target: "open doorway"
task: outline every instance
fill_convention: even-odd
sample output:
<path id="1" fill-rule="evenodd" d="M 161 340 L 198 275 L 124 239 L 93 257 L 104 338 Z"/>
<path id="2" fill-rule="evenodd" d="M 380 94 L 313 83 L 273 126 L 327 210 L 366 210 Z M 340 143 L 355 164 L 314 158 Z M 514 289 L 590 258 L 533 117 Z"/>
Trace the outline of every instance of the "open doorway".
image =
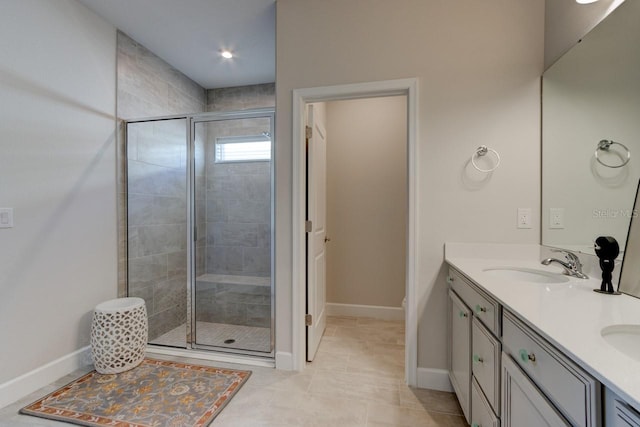
<path id="1" fill-rule="evenodd" d="M 417 321 L 415 287 L 415 198 L 417 179 L 416 168 L 414 163 L 416 158 L 416 109 L 417 87 L 415 78 L 399 80 L 295 90 L 293 99 L 294 161 L 293 217 L 294 221 L 293 244 L 293 268 L 294 282 L 292 308 L 294 318 L 293 329 L 293 364 L 295 369 L 302 370 L 306 362 L 307 348 L 307 330 L 305 325 L 309 296 L 313 297 L 313 290 L 306 290 L 306 280 L 310 271 L 307 263 L 306 250 L 309 224 L 307 222 L 307 182 L 308 176 L 306 152 L 306 112 L 308 104 L 342 100 L 402 96 L 406 107 L 406 140 L 405 175 L 406 179 L 405 250 L 406 255 L 404 272 L 405 280 L 403 291 L 406 296 L 405 319 L 405 380 L 410 385 L 415 385 L 417 381 Z"/>
<path id="2" fill-rule="evenodd" d="M 307 361 L 313 361 L 326 323 L 327 316 L 332 316 L 333 324 L 339 320 L 374 319 L 389 321 L 387 327 L 400 330 L 391 341 L 404 343 L 402 323 L 404 319 L 403 300 L 405 296 L 406 270 L 407 176 L 407 95 L 398 95 L 307 104 L 306 160 L 307 172 L 307 312 Z M 360 327 L 360 332 L 354 334 L 354 340 L 364 339 L 368 329 Z M 335 327 L 326 332 L 329 348 L 335 335 Z M 339 328 L 341 334 L 354 332 L 349 329 Z"/>

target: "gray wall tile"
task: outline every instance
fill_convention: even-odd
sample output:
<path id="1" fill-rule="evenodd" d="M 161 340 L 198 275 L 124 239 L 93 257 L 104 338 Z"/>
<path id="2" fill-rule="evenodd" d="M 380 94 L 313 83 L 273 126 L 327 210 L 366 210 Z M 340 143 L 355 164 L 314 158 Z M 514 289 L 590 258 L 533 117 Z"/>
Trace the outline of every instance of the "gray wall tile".
<path id="1" fill-rule="evenodd" d="M 153 288 L 154 292 L 154 313 L 157 313 L 171 309 L 175 309 L 176 311 L 184 311 L 186 317 L 186 276 L 184 280 L 172 279 L 156 283 Z"/>
<path id="2" fill-rule="evenodd" d="M 209 223 L 207 228 L 208 234 L 207 244 L 211 246 L 222 247 L 257 247 L 257 228 L 255 224 L 227 223 Z"/>
<path id="3" fill-rule="evenodd" d="M 176 252 L 186 250 L 186 225 L 182 224 L 176 225 L 158 225 L 142 226 L 138 227 L 139 243 L 139 254 L 142 256 L 157 254 L 164 254 L 170 252 Z"/>
<path id="4" fill-rule="evenodd" d="M 246 317 L 247 315 L 246 324 L 247 326 L 270 327 L 271 319 L 271 309 L 270 305 L 262 304 L 248 304 L 246 310 Z"/>
<path id="5" fill-rule="evenodd" d="M 172 278 L 178 278 L 186 281 L 188 264 L 187 261 L 187 251 L 174 252 L 167 254 L 167 277 Z"/>
<path id="6" fill-rule="evenodd" d="M 164 255 L 156 255 L 134 258 L 129 261 L 129 285 L 131 290 L 136 290 L 140 288 L 144 288 L 152 285 L 160 280 L 165 280 L 167 277 L 167 256 L 163 254 Z"/>
<path id="7" fill-rule="evenodd" d="M 243 272 L 249 273 L 253 275 L 268 275 L 270 271 L 270 251 L 266 248 L 259 248 L 243 248 Z"/>

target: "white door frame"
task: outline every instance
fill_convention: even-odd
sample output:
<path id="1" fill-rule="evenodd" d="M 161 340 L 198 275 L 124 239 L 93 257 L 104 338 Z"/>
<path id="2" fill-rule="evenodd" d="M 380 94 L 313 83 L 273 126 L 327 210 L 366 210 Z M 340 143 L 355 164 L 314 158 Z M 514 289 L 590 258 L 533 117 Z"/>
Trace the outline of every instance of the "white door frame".
<path id="1" fill-rule="evenodd" d="M 417 188 L 418 184 L 417 153 L 417 116 L 417 78 L 403 79 L 300 89 L 293 90 L 293 140 L 292 237 L 292 361 L 294 370 L 303 370 L 306 363 L 305 326 L 306 280 L 305 230 L 304 226 L 305 218 L 306 175 L 304 142 L 305 138 L 305 123 L 304 112 L 306 103 L 387 96 L 407 95 L 407 175 L 408 197 L 405 326 L 405 379 L 408 385 L 417 386 L 417 297 L 416 293 L 417 227 Z"/>

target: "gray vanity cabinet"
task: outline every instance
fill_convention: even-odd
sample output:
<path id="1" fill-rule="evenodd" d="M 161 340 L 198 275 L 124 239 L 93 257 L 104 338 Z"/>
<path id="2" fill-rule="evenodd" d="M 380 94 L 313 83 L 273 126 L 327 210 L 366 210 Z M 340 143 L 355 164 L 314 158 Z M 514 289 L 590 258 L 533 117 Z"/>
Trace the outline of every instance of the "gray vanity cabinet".
<path id="1" fill-rule="evenodd" d="M 604 409 L 605 427 L 640 427 L 640 413 L 630 406 L 622 399 L 609 389 L 605 389 L 604 394 Z"/>
<path id="2" fill-rule="evenodd" d="M 448 281 L 450 285 L 449 296 L 449 376 L 467 421 L 473 426 L 500 426 L 500 421 L 498 417 L 500 401 L 500 357 L 501 345 L 498 338 L 499 334 L 500 305 L 452 267 L 449 272 Z"/>
<path id="3" fill-rule="evenodd" d="M 534 330 L 517 315 L 502 307 L 493 296 L 451 266 L 449 270 L 449 376 L 466 418 L 471 426 L 518 427 L 559 426 L 598 427 L 603 425 L 601 407 L 602 385 L 582 368 Z M 640 414 L 612 394 L 608 396 L 605 427 L 629 426 L 640 427 Z"/>

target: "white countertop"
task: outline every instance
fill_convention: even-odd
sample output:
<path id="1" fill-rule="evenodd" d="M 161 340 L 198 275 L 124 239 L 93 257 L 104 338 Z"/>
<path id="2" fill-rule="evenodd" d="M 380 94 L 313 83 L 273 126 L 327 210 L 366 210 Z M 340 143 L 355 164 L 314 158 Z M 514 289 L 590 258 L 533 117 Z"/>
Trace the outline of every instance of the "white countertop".
<path id="1" fill-rule="evenodd" d="M 629 324 L 640 325 L 640 299 L 625 295 L 614 296 L 597 293 L 592 290 L 600 287 L 601 279 L 599 275 L 590 275 L 590 279 L 569 278 L 568 283 L 546 284 L 520 282 L 490 275 L 483 269 L 498 267 L 522 267 L 561 273 L 563 269 L 556 264 L 547 266 L 541 265 L 540 260 L 548 256 L 542 256 L 546 248 L 536 245 L 480 244 L 447 243 L 445 247 L 445 260 L 490 294 L 506 308 L 514 313 L 606 386 L 618 394 L 637 410 L 640 410 L 640 354 L 635 358 L 631 358 L 610 345 L 601 335 L 600 331 L 609 325 Z"/>

